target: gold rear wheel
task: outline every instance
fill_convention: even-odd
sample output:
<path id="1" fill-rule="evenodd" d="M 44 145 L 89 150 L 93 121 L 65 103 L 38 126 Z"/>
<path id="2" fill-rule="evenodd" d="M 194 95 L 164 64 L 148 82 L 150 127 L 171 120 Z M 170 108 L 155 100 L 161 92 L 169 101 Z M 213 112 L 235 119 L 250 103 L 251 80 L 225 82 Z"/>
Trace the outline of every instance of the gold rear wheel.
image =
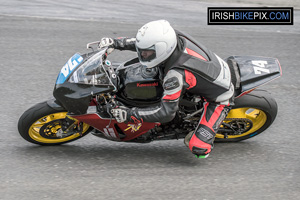
<path id="1" fill-rule="evenodd" d="M 249 138 L 254 136 L 266 129 L 264 127 L 268 126 L 270 119 L 268 118 L 268 114 L 264 111 L 260 109 L 248 107 L 242 108 L 237 108 L 230 111 L 220 127 L 216 135 L 216 141 L 220 142 L 224 141 L 228 142 L 229 141 L 237 141 Z"/>

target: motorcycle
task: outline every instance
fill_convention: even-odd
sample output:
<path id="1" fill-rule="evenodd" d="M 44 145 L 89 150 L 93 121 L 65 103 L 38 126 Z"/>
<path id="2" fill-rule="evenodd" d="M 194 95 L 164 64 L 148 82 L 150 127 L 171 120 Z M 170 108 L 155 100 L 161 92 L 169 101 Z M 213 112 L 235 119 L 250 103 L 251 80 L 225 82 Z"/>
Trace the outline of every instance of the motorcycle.
<path id="1" fill-rule="evenodd" d="M 71 142 L 81 138 L 89 133 L 101 138 L 121 142 L 132 142 L 145 143 L 157 140 L 167 140 L 184 138 L 189 132 L 195 130 L 199 122 L 203 109 L 203 98 L 185 94 L 180 101 L 179 108 L 174 119 L 167 123 L 153 123 L 137 121 L 133 123 L 118 123 L 110 111 L 119 102 L 128 107 L 146 107 L 159 105 L 163 92 L 161 79 L 162 71 L 157 67 L 149 69 L 141 65 L 137 58 L 121 63 L 111 63 L 108 59 L 107 48 L 94 49 L 93 44 L 98 46 L 99 42 L 88 43 L 86 47 L 93 49 L 89 52 L 84 54 L 75 53 L 62 68 L 57 78 L 53 94 L 54 98 L 45 101 L 35 105 L 23 113 L 18 122 L 18 129 L 21 136 L 29 142 L 41 145 L 58 145 Z M 275 100 L 267 91 L 256 88 L 281 76 L 281 67 L 279 61 L 273 58 L 250 56 L 231 56 L 225 60 L 231 71 L 233 83 L 235 87 L 235 99 L 232 108 L 218 130 L 214 142 L 237 142 L 251 138 L 263 132 L 272 124 L 276 117 L 278 108 Z"/>

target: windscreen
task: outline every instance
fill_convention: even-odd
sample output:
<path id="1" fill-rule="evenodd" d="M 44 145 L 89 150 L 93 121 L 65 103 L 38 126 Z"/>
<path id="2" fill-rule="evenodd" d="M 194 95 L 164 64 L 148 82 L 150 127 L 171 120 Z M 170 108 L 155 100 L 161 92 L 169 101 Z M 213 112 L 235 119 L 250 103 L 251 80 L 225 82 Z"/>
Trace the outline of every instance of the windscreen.
<path id="1" fill-rule="evenodd" d="M 77 69 L 72 75 L 68 81 L 71 83 L 87 84 L 94 85 L 111 85 L 108 75 L 105 70 L 103 64 L 102 66 L 103 58 L 102 60 L 103 51 L 100 51 L 94 55 L 90 58 Z"/>

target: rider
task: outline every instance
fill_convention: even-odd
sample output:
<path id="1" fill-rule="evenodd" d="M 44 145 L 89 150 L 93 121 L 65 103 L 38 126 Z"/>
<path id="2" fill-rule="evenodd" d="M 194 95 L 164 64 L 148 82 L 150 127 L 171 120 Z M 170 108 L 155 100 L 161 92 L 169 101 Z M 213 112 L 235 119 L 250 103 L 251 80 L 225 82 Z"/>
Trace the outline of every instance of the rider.
<path id="1" fill-rule="evenodd" d="M 129 108 L 122 106 L 116 108 L 111 111 L 118 122 L 158 122 L 163 123 L 171 121 L 174 117 L 178 108 L 180 99 L 186 92 L 202 98 L 204 101 L 204 109 L 198 125 L 195 131 L 190 132 L 186 137 L 184 141 L 189 148 L 197 157 L 206 158 L 212 150 L 215 136 L 220 124 L 227 115 L 232 97 L 234 93 L 234 88 L 231 82 L 231 75 L 230 70 L 226 62 L 191 37 L 172 28 L 168 21 L 162 20 L 147 23 L 139 29 L 135 38 L 102 38 L 100 43 L 101 47 L 108 46 L 112 52 L 113 48 L 121 50 L 132 50 L 137 52 L 140 63 L 148 68 L 159 66 L 164 71 L 163 82 L 163 87 L 164 91 L 160 106 L 144 108 Z"/>

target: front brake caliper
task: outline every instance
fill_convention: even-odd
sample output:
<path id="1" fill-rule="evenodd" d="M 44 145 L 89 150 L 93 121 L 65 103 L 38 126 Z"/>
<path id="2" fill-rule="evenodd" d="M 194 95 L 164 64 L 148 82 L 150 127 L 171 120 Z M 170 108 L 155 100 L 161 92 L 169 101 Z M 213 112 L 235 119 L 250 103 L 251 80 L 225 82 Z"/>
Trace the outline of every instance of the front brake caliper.
<path id="1" fill-rule="evenodd" d="M 70 127 L 74 127 L 75 123 L 77 120 L 69 116 L 66 116 L 66 117 L 62 122 L 61 128 L 63 132 L 66 132 L 72 128 Z"/>

